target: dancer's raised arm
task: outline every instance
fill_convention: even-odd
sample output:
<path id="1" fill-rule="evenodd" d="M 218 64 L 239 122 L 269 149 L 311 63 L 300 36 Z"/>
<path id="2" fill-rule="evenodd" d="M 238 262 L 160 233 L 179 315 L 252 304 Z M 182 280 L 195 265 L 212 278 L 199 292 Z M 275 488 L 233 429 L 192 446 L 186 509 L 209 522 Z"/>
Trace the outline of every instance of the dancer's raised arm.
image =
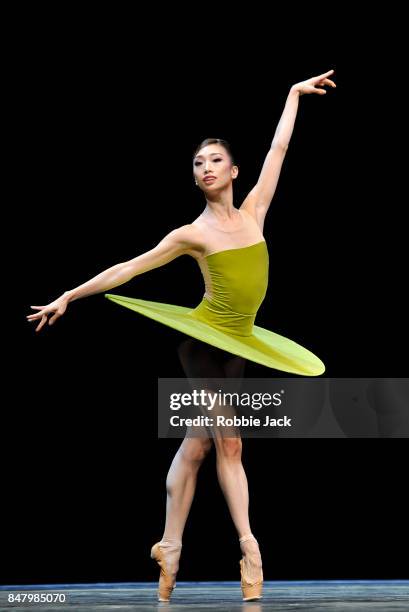
<path id="1" fill-rule="evenodd" d="M 335 71 L 331 70 L 328 72 L 293 85 L 290 89 L 282 115 L 276 129 L 272 143 L 264 162 L 258 181 L 246 198 L 240 208 L 244 208 L 255 217 L 262 229 L 265 217 L 276 189 L 282 166 L 289 144 L 292 135 L 296 117 L 298 111 L 299 97 L 304 94 L 314 93 L 322 95 L 327 93 L 321 86 L 328 85 L 336 88 L 336 84 L 327 77 Z M 322 88 L 315 88 L 316 84 Z"/>
<path id="2" fill-rule="evenodd" d="M 26 316 L 29 322 L 41 319 L 35 331 L 40 331 L 47 321 L 47 314 L 55 313 L 48 322 L 50 326 L 65 312 L 69 302 L 94 294 L 110 290 L 129 281 L 135 276 L 164 265 L 193 248 L 198 246 L 197 229 L 191 225 L 185 225 L 170 232 L 152 249 L 130 260 L 119 263 L 107 269 L 83 284 L 66 292 L 49 304 L 44 306 L 30 306 L 40 312 Z"/>

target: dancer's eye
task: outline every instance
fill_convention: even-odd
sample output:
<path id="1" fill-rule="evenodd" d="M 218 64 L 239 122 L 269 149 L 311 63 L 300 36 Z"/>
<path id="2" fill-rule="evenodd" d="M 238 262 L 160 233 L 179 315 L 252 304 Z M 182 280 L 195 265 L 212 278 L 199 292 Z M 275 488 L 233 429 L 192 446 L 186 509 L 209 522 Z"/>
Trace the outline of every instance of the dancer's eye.
<path id="1" fill-rule="evenodd" d="M 195 162 L 195 166 L 197 166 L 201 164 L 201 162 Z M 218 159 L 214 159 L 213 161 L 221 161 L 221 158 L 216 158 Z"/>

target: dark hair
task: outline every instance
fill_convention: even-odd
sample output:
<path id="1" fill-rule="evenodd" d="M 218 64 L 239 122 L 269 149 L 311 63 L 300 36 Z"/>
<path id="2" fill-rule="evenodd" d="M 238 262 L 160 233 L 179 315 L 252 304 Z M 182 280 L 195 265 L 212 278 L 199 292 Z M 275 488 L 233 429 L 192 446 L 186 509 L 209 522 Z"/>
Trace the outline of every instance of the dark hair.
<path id="1" fill-rule="evenodd" d="M 218 138 L 207 138 L 201 142 L 195 150 L 193 154 L 193 159 L 201 149 L 208 145 L 213 144 L 219 144 L 223 146 L 226 150 L 230 157 L 232 165 L 236 165 L 234 157 L 232 153 L 230 145 L 226 140 Z"/>

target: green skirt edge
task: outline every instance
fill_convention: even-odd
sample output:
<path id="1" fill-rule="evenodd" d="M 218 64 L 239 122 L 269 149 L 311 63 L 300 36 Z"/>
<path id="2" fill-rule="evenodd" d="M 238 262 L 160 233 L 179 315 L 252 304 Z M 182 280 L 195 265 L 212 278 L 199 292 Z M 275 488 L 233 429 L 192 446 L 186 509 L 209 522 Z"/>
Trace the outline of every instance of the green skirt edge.
<path id="1" fill-rule="evenodd" d="M 240 336 L 228 333 L 191 316 L 194 308 L 112 294 L 103 294 L 107 299 L 176 330 L 216 347 L 264 366 L 281 371 L 304 376 L 321 376 L 325 371 L 325 365 L 316 355 L 301 345 L 286 337 L 256 325 L 253 326 L 253 334 L 249 336 Z"/>

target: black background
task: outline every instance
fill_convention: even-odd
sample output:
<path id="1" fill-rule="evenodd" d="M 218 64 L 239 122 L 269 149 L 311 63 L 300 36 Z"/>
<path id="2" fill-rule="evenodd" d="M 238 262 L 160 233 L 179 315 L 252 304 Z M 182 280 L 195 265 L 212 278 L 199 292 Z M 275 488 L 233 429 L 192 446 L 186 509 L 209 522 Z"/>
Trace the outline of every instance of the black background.
<path id="1" fill-rule="evenodd" d="M 403 297 L 404 226 L 398 148 L 402 104 L 395 48 L 386 56 L 381 39 L 344 33 L 339 42 L 318 24 L 303 39 L 289 29 L 278 41 L 277 26 L 270 33 L 243 26 L 220 36 L 214 29 L 160 30 L 157 23 L 122 15 L 39 15 L 37 11 L 12 22 L 13 86 L 9 87 L 11 140 L 8 158 L 12 183 L 7 209 L 14 215 L 7 264 L 18 305 L 2 324 L 13 340 L 6 371 L 7 400 L 3 420 L 3 584 L 157 580 L 157 567 L 149 558 L 150 546 L 162 536 L 165 514 L 165 478 L 180 440 L 157 440 L 156 378 L 184 375 L 175 352 L 183 335 L 96 295 L 71 303 L 64 317 L 38 334 L 25 319 L 32 305 L 43 305 L 114 264 L 147 251 L 171 230 L 193 220 L 206 204 L 192 177 L 192 152 L 206 136 L 229 140 L 241 168 L 233 196 L 237 207 L 255 183 L 292 84 L 334 68 L 337 90 L 301 98 L 294 132 L 264 230 L 270 254 L 270 285 L 256 323 L 294 339 L 314 352 L 327 364 L 326 377 L 405 377 Z M 249 482 L 251 526 L 261 545 L 265 579 L 409 578 L 400 556 L 407 546 L 407 522 L 403 493 L 406 470 L 403 440 L 273 440 L 244 440 L 243 461 Z M 180 580 L 238 579 L 240 551 L 236 534 L 217 480 L 214 449 L 200 470 L 196 495 L 185 531 Z M 189 306 L 197 305 L 203 294 L 202 278 L 194 260 L 183 256 L 110 292 Z M 271 370 L 248 362 L 247 376 L 271 377 Z"/>

